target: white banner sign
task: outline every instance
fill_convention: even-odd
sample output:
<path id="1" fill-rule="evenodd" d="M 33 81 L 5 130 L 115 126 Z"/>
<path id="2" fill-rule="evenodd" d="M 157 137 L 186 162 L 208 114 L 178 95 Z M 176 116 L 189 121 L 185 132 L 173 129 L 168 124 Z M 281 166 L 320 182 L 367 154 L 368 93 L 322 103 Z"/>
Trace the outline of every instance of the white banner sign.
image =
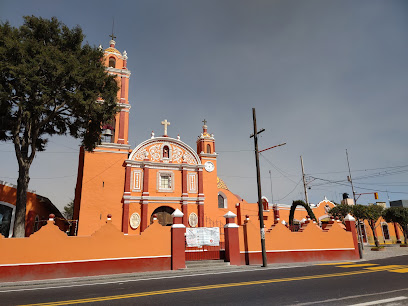
<path id="1" fill-rule="evenodd" d="M 217 227 L 208 228 L 206 227 L 200 227 L 198 228 L 186 228 L 186 242 L 188 247 L 214 246 L 219 246 L 220 238 L 220 229 Z"/>

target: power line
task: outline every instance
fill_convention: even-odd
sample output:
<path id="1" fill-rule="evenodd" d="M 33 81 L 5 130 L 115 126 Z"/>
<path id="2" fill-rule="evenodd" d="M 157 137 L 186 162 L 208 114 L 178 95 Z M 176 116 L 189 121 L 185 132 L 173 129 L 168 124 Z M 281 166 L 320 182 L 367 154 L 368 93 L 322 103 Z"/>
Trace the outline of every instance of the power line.
<path id="1" fill-rule="evenodd" d="M 296 181 L 293 180 L 286 175 L 283 170 L 280 169 L 271 162 L 262 154 L 259 155 L 262 157 L 273 167 L 286 178 L 296 184 Z M 289 174 L 288 172 L 287 174 Z"/>
<path id="2" fill-rule="evenodd" d="M 403 168 L 408 167 L 408 165 L 399 165 L 401 166 L 384 167 L 374 168 L 364 169 L 356 170 L 352 170 L 352 172 L 361 172 L 365 171 L 380 170 L 386 169 Z M 344 173 L 348 173 L 348 171 L 330 171 L 332 172 L 327 172 L 313 173 L 309 173 L 309 175 L 313 175 L 328 174 Z"/>
<path id="3" fill-rule="evenodd" d="M 295 191 L 299 184 L 302 180 L 301 178 L 299 181 L 291 191 L 286 195 L 282 198 L 278 199 L 277 202 L 278 202 L 284 199 L 288 196 Z"/>

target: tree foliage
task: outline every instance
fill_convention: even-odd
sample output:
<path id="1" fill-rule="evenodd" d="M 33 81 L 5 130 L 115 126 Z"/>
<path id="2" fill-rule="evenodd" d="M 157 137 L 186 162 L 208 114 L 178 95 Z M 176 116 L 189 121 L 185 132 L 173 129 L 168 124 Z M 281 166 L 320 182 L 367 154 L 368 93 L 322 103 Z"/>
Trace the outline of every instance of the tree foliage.
<path id="1" fill-rule="evenodd" d="M 360 220 L 367 220 L 367 216 L 366 211 L 367 206 L 359 204 L 357 204 L 352 206 L 351 211 L 352 215 L 359 221 Z"/>
<path id="2" fill-rule="evenodd" d="M 26 193 L 30 178 L 29 170 L 37 151 L 45 150 L 49 135 L 68 135 L 82 139 L 83 146 L 90 152 L 99 140 L 101 129 L 101 122 L 107 122 L 117 111 L 116 98 L 118 87 L 114 77 L 108 75 L 102 62 L 103 51 L 82 42 L 84 37 L 80 26 L 70 29 L 55 18 L 48 19 L 26 16 L 22 27 L 14 28 L 8 22 L 0 24 L 0 141 L 13 141 L 19 168 L 14 236 L 24 236 Z M 103 100 L 96 102 L 99 97 Z"/>
<path id="3" fill-rule="evenodd" d="M 408 232 L 408 208 L 404 207 L 389 207 L 383 211 L 383 217 L 386 221 L 387 222 L 393 222 L 399 224 L 403 231 L 405 244 L 407 244 Z"/>
<path id="4" fill-rule="evenodd" d="M 347 204 L 338 204 L 329 210 L 328 213 L 333 217 L 337 217 L 341 219 L 342 221 L 351 211 L 351 206 Z"/>
<path id="5" fill-rule="evenodd" d="M 74 200 L 71 200 L 68 204 L 64 206 L 64 212 L 62 213 L 64 217 L 68 220 L 71 220 L 73 218 L 74 204 Z"/>

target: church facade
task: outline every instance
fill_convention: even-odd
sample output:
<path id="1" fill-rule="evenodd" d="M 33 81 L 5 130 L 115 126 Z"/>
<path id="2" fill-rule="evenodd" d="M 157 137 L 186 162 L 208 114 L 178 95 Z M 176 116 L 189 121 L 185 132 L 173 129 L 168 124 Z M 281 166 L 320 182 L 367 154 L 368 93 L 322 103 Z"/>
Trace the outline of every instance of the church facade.
<path id="1" fill-rule="evenodd" d="M 238 197 L 229 192 L 226 186 L 217 176 L 217 156 L 214 135 L 209 133 L 205 120 L 196 142 L 196 151 L 178 137 L 173 138 L 166 133 L 170 124 L 167 120 L 161 122 L 164 128 L 164 134 L 156 137 L 152 131 L 151 137 L 134 148 L 129 147 L 128 137 L 130 104 L 128 98 L 130 72 L 127 68 L 127 55 L 125 50 L 122 55 L 115 47 L 115 43 L 112 39 L 110 47 L 104 50 L 104 60 L 108 73 L 116 76 L 120 87 L 118 98 L 120 110 L 113 121 L 103 125 L 104 130 L 101 141 L 93 152 L 86 152 L 81 148 L 79 157 L 78 176 L 75 194 L 74 219 L 79 219 L 77 231 L 77 235 L 90 235 L 105 224 L 105 215 L 112 214 L 112 223 L 128 235 L 139 234 L 150 225 L 155 215 L 163 226 L 172 224 L 171 214 L 176 208 L 183 212 L 183 225 L 194 227 L 226 223 L 223 214 L 235 207 Z"/>

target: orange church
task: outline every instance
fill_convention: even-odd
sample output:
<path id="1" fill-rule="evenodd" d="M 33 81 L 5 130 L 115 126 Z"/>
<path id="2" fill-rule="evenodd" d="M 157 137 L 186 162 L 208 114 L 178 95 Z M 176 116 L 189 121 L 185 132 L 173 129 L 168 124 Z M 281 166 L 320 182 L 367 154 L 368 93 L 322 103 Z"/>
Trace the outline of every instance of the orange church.
<path id="1" fill-rule="evenodd" d="M 171 214 L 176 208 L 183 212 L 183 225 L 193 227 L 225 223 L 223 216 L 229 210 L 235 209 L 235 204 L 239 201 L 237 197 L 228 191 L 225 185 L 217 176 L 217 156 L 214 135 L 208 133 L 205 119 L 197 141 L 195 150 L 181 140 L 180 135 L 175 138 L 168 135 L 171 125 L 167 120 L 162 121 L 163 134 L 155 136 L 152 131 L 151 138 L 139 144 L 136 148 L 131 148 L 128 141 L 129 113 L 131 108 L 128 98 L 130 72 L 127 68 L 127 55 L 125 50 L 122 55 L 115 47 L 115 41 L 111 40 L 110 47 L 104 51 L 104 60 L 108 73 L 117 76 L 120 87 L 118 98 L 120 110 L 112 122 L 105 124 L 101 142 L 92 153 L 86 152 L 81 148 L 79 159 L 78 175 L 75 196 L 74 219 L 79 219 L 77 235 L 90 235 L 104 225 L 106 214 L 112 214 L 112 222 L 126 234 L 133 235 L 144 231 L 151 223 L 155 214 L 162 225 L 172 225 Z"/>

